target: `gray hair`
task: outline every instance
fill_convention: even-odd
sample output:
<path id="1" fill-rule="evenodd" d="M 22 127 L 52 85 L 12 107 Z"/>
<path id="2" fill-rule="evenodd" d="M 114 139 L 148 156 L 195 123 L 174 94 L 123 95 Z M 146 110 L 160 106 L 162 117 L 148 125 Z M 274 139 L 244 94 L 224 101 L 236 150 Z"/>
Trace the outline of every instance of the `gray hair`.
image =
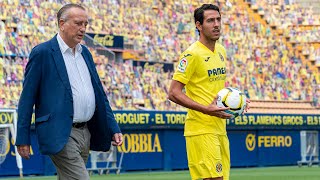
<path id="1" fill-rule="evenodd" d="M 85 11 L 85 8 L 82 6 L 78 4 L 70 3 L 71 4 L 67 4 L 62 7 L 61 8 L 58 12 L 57 15 L 58 27 L 60 27 L 59 23 L 60 19 L 66 20 L 67 18 L 67 11 L 72 8 L 79 8 Z"/>

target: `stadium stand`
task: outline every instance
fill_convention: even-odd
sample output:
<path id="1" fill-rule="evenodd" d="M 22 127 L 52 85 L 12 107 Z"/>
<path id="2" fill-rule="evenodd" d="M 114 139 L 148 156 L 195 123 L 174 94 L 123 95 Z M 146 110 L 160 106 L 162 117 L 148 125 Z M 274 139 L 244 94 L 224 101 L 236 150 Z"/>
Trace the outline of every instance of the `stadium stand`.
<path id="1" fill-rule="evenodd" d="M 268 113 L 272 112 L 274 114 L 319 114 L 319 109 L 314 108 L 313 102 L 309 101 L 284 101 L 258 100 L 253 100 L 250 104 L 250 113 Z"/>
<path id="2" fill-rule="evenodd" d="M 313 7 L 305 8 L 301 8 L 298 3 L 289 3 L 289 1 L 256 1 L 252 2 L 248 2 L 248 5 L 255 13 L 260 15 L 261 19 L 265 17 L 266 25 L 269 25 L 274 32 L 285 44 L 288 48 L 288 50 L 301 60 L 300 64 L 306 67 L 303 69 L 299 69 L 300 73 L 302 79 L 311 78 L 310 84 L 305 87 L 310 88 L 305 90 L 305 92 L 301 91 L 295 91 L 303 94 L 297 95 L 299 96 L 311 95 L 305 99 L 308 100 L 312 100 L 312 105 L 319 106 L 318 102 L 319 96 L 319 68 L 316 63 L 317 52 L 319 51 L 317 46 L 319 35 L 319 28 L 320 24 L 319 19 L 319 14 L 314 14 L 312 8 Z M 308 107 L 301 104 L 301 107 Z"/>
<path id="3" fill-rule="evenodd" d="M 311 45 L 312 48 L 319 43 L 319 38 L 320 30 L 319 32 L 320 22 L 320 15 L 317 10 L 320 5 L 312 0 L 306 1 L 295 1 L 295 3 L 289 3 L 289 1 L 260 1 L 250 2 L 249 4 L 252 9 L 263 17 L 264 15 L 267 22 L 273 29 L 277 29 L 277 33 L 281 36 L 284 34 L 287 42 L 288 40 L 292 45 L 297 47 L 294 49 L 301 53 L 303 47 L 309 47 L 307 45 Z M 315 66 L 315 61 L 312 61 L 310 65 Z M 312 4 L 312 6 L 305 7 L 307 4 Z M 318 13 L 313 13 L 315 9 Z M 319 72 L 319 68 L 317 65 L 318 70 Z"/>
<path id="4" fill-rule="evenodd" d="M 314 14 L 312 9 L 302 9 L 297 3 L 291 4 L 287 1 L 280 1 L 269 3 L 264 1 L 220 0 L 215 2 L 221 9 L 223 25 L 223 35 L 219 41 L 227 48 L 228 59 L 229 77 L 226 85 L 241 88 L 253 101 L 252 113 L 258 111 L 264 112 L 269 109 L 260 104 L 265 103 L 273 107 L 283 106 L 292 109 L 299 107 L 316 111 L 315 107 L 319 107 L 319 69 L 320 65 L 319 24 L 319 15 Z M 142 65 L 133 65 L 132 61 L 114 62 L 92 49 L 98 73 L 103 81 L 110 103 L 114 109 L 132 109 L 185 110 L 168 100 L 166 96 L 173 70 L 164 71 L 163 63 L 173 63 L 173 68 L 178 60 L 178 55 L 199 37 L 194 27 L 193 16 L 194 8 L 205 2 L 201 0 L 153 1 L 149 0 L 117 1 L 104 1 L 100 3 L 96 0 L 81 1 L 87 7 L 90 17 L 88 32 L 124 36 L 125 49 L 135 54 L 141 62 L 149 62 Z M 0 14 L 0 87 L 1 91 L 0 108 L 16 107 L 22 87 L 23 71 L 28 60 L 27 55 L 35 45 L 48 39 L 57 31 L 55 14 L 53 13 L 66 1 L 43 1 L 35 0 L 31 1 L 0 1 Z M 300 16 L 302 11 L 306 16 Z M 311 42 L 312 46 L 305 46 Z M 297 101 L 302 103 L 292 103 Z"/>

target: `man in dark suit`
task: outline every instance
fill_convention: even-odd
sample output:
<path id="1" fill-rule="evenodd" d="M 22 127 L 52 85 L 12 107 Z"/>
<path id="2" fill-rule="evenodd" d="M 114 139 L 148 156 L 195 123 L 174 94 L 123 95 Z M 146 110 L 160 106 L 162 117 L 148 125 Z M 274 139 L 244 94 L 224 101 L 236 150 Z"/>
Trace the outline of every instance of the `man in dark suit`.
<path id="1" fill-rule="evenodd" d="M 49 156 L 57 169 L 58 179 L 90 179 L 86 168 L 86 164 L 89 154 L 89 150 L 101 151 L 105 151 L 109 150 L 111 143 L 116 146 L 122 145 L 122 135 L 109 104 L 96 70 L 92 56 L 88 49 L 80 43 L 83 38 L 88 22 L 88 16 L 85 9 L 81 6 L 76 4 L 67 4 L 61 8 L 57 14 L 59 29 L 59 33 L 50 40 L 35 47 L 30 54 L 28 63 L 26 69 L 23 88 L 18 107 L 18 124 L 16 146 L 17 144 L 19 154 L 24 158 L 29 159 L 30 149 L 30 127 L 33 108 L 35 105 L 35 125 L 39 146 L 40 152 Z"/>

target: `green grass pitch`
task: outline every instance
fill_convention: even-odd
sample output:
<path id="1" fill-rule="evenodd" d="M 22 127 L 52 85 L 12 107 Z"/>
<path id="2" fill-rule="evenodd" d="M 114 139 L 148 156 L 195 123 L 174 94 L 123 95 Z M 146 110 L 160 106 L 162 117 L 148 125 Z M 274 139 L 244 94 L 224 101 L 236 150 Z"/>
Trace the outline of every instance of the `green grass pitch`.
<path id="1" fill-rule="evenodd" d="M 291 167 L 275 167 L 253 168 L 235 168 L 231 169 L 231 175 L 230 180 L 320 180 L 320 167 L 316 166 L 312 167 L 297 167 L 293 166 Z M 148 179 L 157 180 L 191 180 L 190 176 L 188 171 L 173 171 L 169 172 L 135 172 L 125 173 L 118 175 L 114 174 L 102 175 L 95 175 L 91 176 L 91 180 L 144 180 L 150 180 Z M 44 180 L 56 180 L 56 176 L 39 176 L 35 176 L 31 177 L 23 177 L 27 180 L 31 179 Z M 19 178 L 0 178 L 2 180 L 22 180 Z"/>

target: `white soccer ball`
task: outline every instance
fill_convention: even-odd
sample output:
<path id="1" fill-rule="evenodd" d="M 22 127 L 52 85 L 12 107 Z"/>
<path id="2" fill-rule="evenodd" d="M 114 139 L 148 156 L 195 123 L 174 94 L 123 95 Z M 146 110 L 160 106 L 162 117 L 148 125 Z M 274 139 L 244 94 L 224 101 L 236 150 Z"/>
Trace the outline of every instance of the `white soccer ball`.
<path id="1" fill-rule="evenodd" d="M 227 113 L 233 115 L 233 119 L 234 118 L 242 114 L 246 106 L 246 97 L 244 93 L 243 93 L 239 90 L 235 88 L 230 87 L 226 87 L 219 91 L 217 95 L 218 95 L 217 104 L 218 107 L 228 107 L 231 109 L 224 111 Z"/>

